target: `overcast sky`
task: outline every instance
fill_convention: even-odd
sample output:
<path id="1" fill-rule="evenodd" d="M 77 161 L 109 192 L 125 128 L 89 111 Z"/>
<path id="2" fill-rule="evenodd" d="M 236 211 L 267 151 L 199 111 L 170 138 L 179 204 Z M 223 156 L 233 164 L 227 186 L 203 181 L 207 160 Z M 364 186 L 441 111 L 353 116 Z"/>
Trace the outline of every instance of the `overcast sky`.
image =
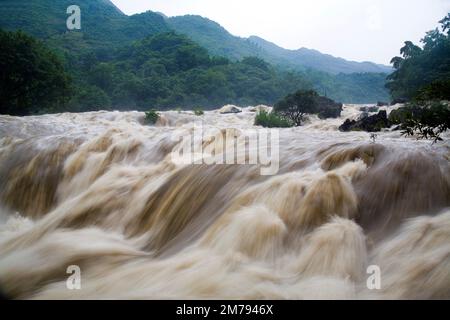
<path id="1" fill-rule="evenodd" d="M 112 0 L 126 14 L 140 13 L 149 10 L 161 12 L 169 16 L 196 14 L 206 17 L 219 23 L 234 35 L 245 37 L 256 35 L 289 49 L 296 49 L 303 47 L 314 49 L 350 60 L 361 61 L 370 61 L 387 64 L 393 56 L 398 55 L 399 49 L 405 40 L 419 41 L 425 32 L 435 28 L 440 20 L 450 11 L 450 0 Z"/>

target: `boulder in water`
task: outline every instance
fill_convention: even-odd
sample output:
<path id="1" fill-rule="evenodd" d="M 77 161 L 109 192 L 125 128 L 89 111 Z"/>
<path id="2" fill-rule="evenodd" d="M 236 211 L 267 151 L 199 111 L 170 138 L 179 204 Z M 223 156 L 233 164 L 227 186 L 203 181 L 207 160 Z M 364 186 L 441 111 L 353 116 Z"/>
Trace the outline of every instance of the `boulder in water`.
<path id="1" fill-rule="evenodd" d="M 361 107 L 360 110 L 361 112 L 374 113 L 379 111 L 379 107 L 375 106 L 363 106 L 365 107 Z"/>
<path id="2" fill-rule="evenodd" d="M 358 131 L 377 132 L 381 131 L 382 128 L 386 128 L 390 127 L 390 123 L 387 117 L 386 111 L 382 110 L 378 114 L 360 119 L 358 121 L 352 120 L 347 119 L 339 128 L 339 130 L 344 132 L 353 131 Z"/>
<path id="3" fill-rule="evenodd" d="M 408 102 L 408 99 L 404 98 L 398 98 L 394 99 L 391 103 L 391 107 L 393 105 L 400 104 L 404 104 Z"/>
<path id="4" fill-rule="evenodd" d="M 343 107 L 342 103 L 338 103 L 326 97 L 321 96 L 317 96 L 316 99 L 318 114 L 319 118 L 323 119 L 332 118 L 336 118 L 340 117 Z"/>
<path id="5" fill-rule="evenodd" d="M 264 111 L 270 113 L 272 110 L 272 108 L 268 106 L 264 105 L 257 105 L 259 106 L 249 108 L 249 111 L 252 112 L 259 112 Z"/>
<path id="6" fill-rule="evenodd" d="M 220 115 L 221 114 L 226 114 L 237 113 L 241 113 L 242 111 L 239 107 L 232 105 L 227 105 L 223 107 L 219 110 Z"/>

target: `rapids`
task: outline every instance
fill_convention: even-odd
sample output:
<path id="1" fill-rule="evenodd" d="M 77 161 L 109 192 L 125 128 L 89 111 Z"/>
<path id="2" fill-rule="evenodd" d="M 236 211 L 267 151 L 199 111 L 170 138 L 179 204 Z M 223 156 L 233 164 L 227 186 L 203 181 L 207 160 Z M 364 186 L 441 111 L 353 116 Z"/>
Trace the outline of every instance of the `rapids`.
<path id="1" fill-rule="evenodd" d="M 341 119 L 320 120 L 312 117 L 304 127 L 279 130 L 279 172 L 275 175 L 261 175 L 259 165 L 191 164 L 172 162 L 171 153 L 181 145 L 171 137 L 175 134 L 189 136 L 201 120 L 202 126 L 238 136 L 246 129 L 253 128 L 254 114 L 248 108 L 239 114 L 221 114 L 217 111 L 208 111 L 199 118 L 190 112 L 164 111 L 156 126 L 145 125 L 143 112 L 100 112 L 19 117 L 0 116 L 0 291 L 7 297 L 17 299 L 157 299 L 165 298 L 294 299 L 450 299 L 450 135 L 438 144 L 402 137 L 399 131 L 383 131 L 373 143 L 368 132 L 341 133 L 336 129 L 345 119 L 359 117 L 359 106 L 346 104 Z M 72 265 L 79 266 L 81 271 L 81 290 L 68 290 L 66 269 Z M 367 285 L 368 267 L 376 265 L 380 270 L 381 289 L 370 290 Z M 205 142 L 193 140 L 194 148 Z"/>

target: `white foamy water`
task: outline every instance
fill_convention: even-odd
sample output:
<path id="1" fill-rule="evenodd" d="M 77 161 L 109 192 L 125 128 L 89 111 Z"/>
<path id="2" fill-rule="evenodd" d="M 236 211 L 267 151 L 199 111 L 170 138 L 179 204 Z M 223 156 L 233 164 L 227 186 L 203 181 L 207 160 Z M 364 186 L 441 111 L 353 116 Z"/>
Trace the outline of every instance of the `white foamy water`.
<path id="1" fill-rule="evenodd" d="M 255 114 L 246 109 L 240 114 L 221 114 L 217 111 L 209 111 L 199 118 L 191 112 L 163 111 L 157 126 L 144 125 L 144 112 L 99 112 L 51 115 L 19 118 L 0 115 L 0 289 L 6 297 L 32 299 L 158 299 L 162 298 L 299 299 L 385 299 L 450 298 L 450 155 L 449 134 L 444 135 L 446 142 L 433 145 L 429 142 L 402 137 L 400 132 L 386 130 L 378 134 L 376 143 L 371 142 L 369 132 L 340 133 L 338 128 L 346 118 L 359 118 L 359 106 L 347 105 L 340 119 L 319 120 L 313 117 L 304 127 L 280 129 L 280 170 L 275 176 L 262 176 L 258 165 L 190 165 L 171 162 L 171 152 L 179 147 L 179 142 L 173 140 L 174 133 L 189 136 L 196 127 L 215 128 L 238 136 L 253 126 Z M 81 268 L 81 290 L 67 290 L 67 266 L 76 265 Z M 377 265 L 381 272 L 381 289 L 369 291 L 367 267 Z M 198 147 L 204 142 L 194 141 Z"/>

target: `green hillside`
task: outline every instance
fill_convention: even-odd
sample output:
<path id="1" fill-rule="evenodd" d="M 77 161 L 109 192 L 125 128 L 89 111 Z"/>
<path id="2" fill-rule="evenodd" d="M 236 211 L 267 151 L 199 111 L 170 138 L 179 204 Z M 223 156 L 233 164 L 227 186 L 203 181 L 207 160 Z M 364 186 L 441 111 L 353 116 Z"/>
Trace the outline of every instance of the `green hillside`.
<path id="1" fill-rule="evenodd" d="M 333 74 L 346 73 L 344 74 L 355 73 L 390 73 L 393 68 L 386 66 L 377 64 L 370 62 L 358 62 L 350 61 L 319 52 L 320 51 L 304 48 L 296 50 L 287 50 L 256 36 L 252 36 L 246 40 L 259 47 L 259 48 L 273 59 L 279 59 L 279 61 L 285 61 L 286 64 L 292 67 L 299 68 L 308 68 Z"/>
<path id="2" fill-rule="evenodd" d="M 65 47 L 71 50 L 87 49 L 98 50 L 107 50 L 113 47 L 125 45 L 149 35 L 168 31 L 169 29 L 163 18 L 158 14 L 151 12 L 130 16 L 124 14 L 108 0 L 80 0 L 75 3 L 81 8 L 81 30 L 69 32 L 66 27 L 67 8 L 75 2 L 68 0 L 1 0 L 0 11 L 0 25 L 3 29 L 12 30 L 20 29 L 34 36 L 45 40 L 58 47 Z"/>
<path id="3" fill-rule="evenodd" d="M 250 55 L 259 57 L 273 64 L 299 70 L 312 69 L 334 74 L 345 73 L 388 73 L 393 70 L 389 67 L 368 62 L 354 62 L 320 53 L 319 51 L 302 48 L 298 50 L 288 50 L 280 47 L 259 37 L 253 36 L 247 39 L 234 36 L 221 26 L 215 22 L 203 17 L 194 15 L 186 15 L 166 19 L 169 26 L 179 33 L 185 34 L 198 43 L 208 49 L 211 54 L 219 55 L 238 60 Z"/>
<path id="4" fill-rule="evenodd" d="M 54 50 L 63 62 L 67 71 L 73 80 L 74 96 L 66 108 L 79 111 L 100 108 L 132 108 L 136 109 L 202 106 L 208 108 L 216 107 L 227 103 L 246 104 L 271 104 L 288 92 L 309 86 L 333 99 L 347 103 L 368 103 L 390 99 L 384 85 L 386 73 L 341 74 L 333 75 L 310 66 L 292 67 L 287 59 L 274 51 L 285 52 L 280 48 L 266 48 L 254 38 L 244 39 L 233 36 L 215 22 L 196 16 L 168 18 L 158 13 L 150 12 L 129 16 L 125 15 L 108 0 L 81 0 L 77 2 L 81 9 L 81 30 L 71 31 L 66 29 L 67 8 L 73 2 L 64 0 L 2 0 L 0 8 L 0 28 L 7 30 L 22 30 L 44 41 L 47 46 Z M 174 34 L 172 30 L 179 34 L 187 34 L 188 39 Z M 199 59 L 203 62 L 199 65 L 191 62 Z M 180 65 L 179 61 L 184 61 L 185 65 Z M 185 44 L 178 48 L 180 42 Z M 149 48 L 146 44 L 153 43 Z"/>
<path id="5" fill-rule="evenodd" d="M 217 23 L 206 18 L 194 15 L 186 15 L 175 17 L 167 18 L 166 21 L 170 27 L 178 33 L 186 35 L 199 44 L 207 49 L 212 55 L 223 56 L 233 60 L 240 60 L 245 57 L 250 56 L 256 56 L 266 58 L 265 60 L 271 63 L 275 62 L 267 58 L 259 46 L 246 39 L 233 36 L 225 29 Z"/>

